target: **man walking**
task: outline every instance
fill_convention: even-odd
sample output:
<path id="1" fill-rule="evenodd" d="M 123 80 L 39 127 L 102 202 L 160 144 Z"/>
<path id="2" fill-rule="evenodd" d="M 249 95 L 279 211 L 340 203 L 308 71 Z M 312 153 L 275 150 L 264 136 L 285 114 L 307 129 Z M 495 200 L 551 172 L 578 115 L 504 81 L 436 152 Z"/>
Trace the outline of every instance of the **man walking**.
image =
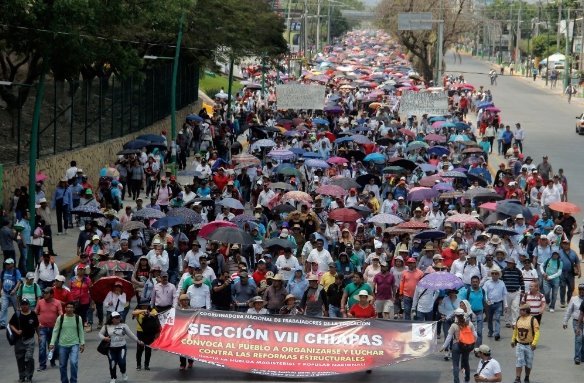
<path id="1" fill-rule="evenodd" d="M 500 318 L 503 311 L 507 304 L 507 291 L 504 282 L 500 280 L 501 272 L 499 268 L 494 268 L 491 272 L 491 280 L 489 280 L 484 284 L 484 288 L 486 295 L 486 299 L 488 307 L 488 337 L 492 337 L 494 335 L 496 341 L 500 340 Z"/>
<path id="2" fill-rule="evenodd" d="M 79 354 L 84 352 L 85 344 L 83 322 L 79 316 L 75 314 L 75 302 L 68 302 L 65 307 L 65 313 L 57 318 L 50 342 L 49 350 L 54 350 L 58 345 L 59 359 L 59 364 L 61 383 L 77 383 Z M 68 376 L 68 367 L 70 367 L 70 380 Z"/>
<path id="3" fill-rule="evenodd" d="M 562 272 L 560 276 L 560 301 L 562 309 L 566 307 L 566 302 L 569 301 L 573 294 L 575 286 L 575 279 L 580 277 L 580 259 L 575 252 L 571 249 L 569 240 L 565 239 L 561 241 L 560 252 L 560 258 L 562 265 Z"/>
<path id="4" fill-rule="evenodd" d="M 520 306 L 520 315 L 515 324 L 511 344 L 512 347 L 516 349 L 516 378 L 514 383 L 521 383 L 521 376 L 523 367 L 525 367 L 525 374 L 523 382 L 530 383 L 530 374 L 532 369 L 534 353 L 540 336 L 540 328 L 537 319 L 530 315 L 530 307 L 527 303 Z"/>
<path id="5" fill-rule="evenodd" d="M 31 309 L 28 299 L 24 298 L 20 302 L 20 312 L 15 312 L 10 320 L 9 325 L 12 332 L 15 336 L 14 352 L 16 357 L 20 382 L 32 382 L 34 370 L 34 362 L 35 334 L 37 333 L 39 324 L 37 316 Z"/>
<path id="6" fill-rule="evenodd" d="M 48 344 L 51 339 L 54 326 L 58 317 L 63 314 L 62 303 L 54 298 L 53 287 L 46 287 L 43 292 L 43 298 L 40 299 L 35 309 L 39 322 L 39 367 L 37 371 L 44 371 L 47 367 L 47 352 Z M 54 357 L 50 361 L 51 366 L 55 366 Z"/>
<path id="7" fill-rule="evenodd" d="M 12 306 L 15 311 L 17 310 L 16 293 L 19 289 L 21 284 L 21 274 L 19 270 L 14 267 L 15 262 L 14 258 L 7 258 L 4 263 L 4 268 L 0 274 L 1 290 L 1 300 L 0 323 L 0 329 L 5 329 L 6 327 L 7 316 L 9 307 Z"/>
<path id="8" fill-rule="evenodd" d="M 584 282 L 578 285 L 578 295 L 571 298 L 563 321 L 563 329 L 567 329 L 568 325 L 568 320 L 572 319 L 572 325 L 575 336 L 574 346 L 575 344 L 574 359 L 575 365 L 579 365 L 584 358 L 584 352 L 582 332 L 582 322 L 578 321 L 580 313 L 580 308 L 582 307 L 584 300 Z"/>
<path id="9" fill-rule="evenodd" d="M 516 266 L 516 261 L 512 258 L 508 258 L 506 261 L 506 266 L 502 273 L 501 279 L 504 283 L 507 291 L 506 300 L 506 307 L 504 315 L 507 328 L 511 328 L 513 323 L 516 321 L 519 315 L 519 310 L 520 298 L 525 292 L 525 287 L 521 271 Z"/>

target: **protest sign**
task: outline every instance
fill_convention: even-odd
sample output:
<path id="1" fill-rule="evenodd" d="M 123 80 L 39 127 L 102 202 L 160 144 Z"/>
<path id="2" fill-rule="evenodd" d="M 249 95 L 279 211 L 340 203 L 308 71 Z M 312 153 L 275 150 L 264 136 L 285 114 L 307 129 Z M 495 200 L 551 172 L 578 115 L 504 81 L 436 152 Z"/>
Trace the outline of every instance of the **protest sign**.
<path id="1" fill-rule="evenodd" d="M 297 110 L 301 109 L 306 110 L 310 109 L 317 110 L 321 110 L 324 108 L 325 94 L 326 87 L 321 85 L 315 85 L 297 84 L 294 83 L 290 84 L 282 84 L 276 85 L 277 109 L 282 110 L 294 109 Z"/>
<path id="2" fill-rule="evenodd" d="M 433 115 L 443 115 L 448 114 L 448 97 L 447 92 L 424 92 L 404 91 L 400 100 L 399 113 L 403 116 L 415 115 L 420 117 L 424 114 Z"/>
<path id="3" fill-rule="evenodd" d="M 290 378 L 300 378 L 351 373 L 389 365 L 429 355 L 436 350 L 436 323 L 418 323 L 369 319 L 348 320 L 299 316 L 275 316 L 204 310 L 172 310 L 169 314 L 175 318 L 165 317 L 160 335 L 149 347 L 178 354 L 217 366 L 257 374 Z"/>

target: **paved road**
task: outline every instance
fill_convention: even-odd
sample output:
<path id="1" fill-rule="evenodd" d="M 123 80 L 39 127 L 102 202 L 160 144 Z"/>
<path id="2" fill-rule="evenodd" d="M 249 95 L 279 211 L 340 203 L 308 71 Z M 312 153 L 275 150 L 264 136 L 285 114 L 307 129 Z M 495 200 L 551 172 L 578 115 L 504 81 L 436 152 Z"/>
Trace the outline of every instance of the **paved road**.
<path id="1" fill-rule="evenodd" d="M 527 132 L 526 148 L 528 153 L 538 160 L 544 154 L 548 154 L 555 169 L 563 166 L 570 183 L 570 200 L 581 204 L 584 192 L 580 187 L 584 174 L 581 162 L 583 158 L 581 151 L 583 138 L 574 133 L 574 117 L 581 112 L 579 105 L 567 105 L 566 100 L 535 87 L 527 81 L 519 78 L 499 77 L 499 85 L 492 89 L 496 104 L 502 108 L 504 120 L 509 123 L 521 122 Z M 536 352 L 535 367 L 531 381 L 537 383 L 557 381 L 569 383 L 581 381 L 583 368 L 572 363 L 573 335 L 571 330 L 561 330 L 562 309 L 552 314 L 547 313 L 544 317 L 540 346 Z M 150 371 L 135 371 L 134 353 L 136 346 L 131 344 L 128 355 L 130 382 L 151 382 L 156 381 L 179 382 L 191 380 L 221 382 L 248 382 L 252 381 L 269 382 L 274 380 L 248 374 L 230 371 L 201 364 L 191 371 L 178 372 L 178 357 L 162 352 L 154 352 Z M 443 361 L 441 354 L 437 354 L 427 358 L 403 363 L 392 367 L 375 370 L 372 375 L 356 374 L 307 381 L 337 382 L 376 381 L 442 383 L 452 382 L 451 363 Z M 80 382 L 109 382 L 106 359 L 96 352 L 97 336 L 94 332 L 87 335 L 87 351 L 82 355 L 80 363 Z M 502 365 L 505 382 L 512 382 L 514 378 L 514 354 L 509 345 L 511 333 L 510 329 L 502 329 L 502 341 L 485 340 L 494 348 L 494 355 Z M 467 73 L 465 77 L 475 85 L 488 84 L 488 64 L 463 56 L 463 64 L 453 66 L 449 60 L 448 70 L 485 73 L 484 75 Z M 12 382 L 18 379 L 12 351 L 3 335 L 0 339 L 0 359 L 4 367 L 1 382 Z M 71 251 L 77 232 L 59 238 L 57 250 L 64 256 L 59 261 L 71 258 Z M 35 375 L 35 382 L 58 382 L 58 370 L 55 368 Z M 471 357 L 471 369 L 475 369 L 478 360 Z"/>

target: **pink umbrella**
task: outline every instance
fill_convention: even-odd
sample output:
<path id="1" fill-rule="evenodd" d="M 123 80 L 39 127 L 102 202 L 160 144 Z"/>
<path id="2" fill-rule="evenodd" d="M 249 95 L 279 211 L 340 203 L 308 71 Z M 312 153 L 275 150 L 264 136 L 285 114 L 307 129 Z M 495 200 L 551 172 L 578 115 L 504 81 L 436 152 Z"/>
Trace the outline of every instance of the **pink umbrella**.
<path id="1" fill-rule="evenodd" d="M 501 110 L 499 108 L 492 106 L 485 108 L 485 110 L 490 112 L 497 113 L 501 112 Z"/>
<path id="2" fill-rule="evenodd" d="M 480 205 L 479 204 L 479 208 L 481 208 L 492 211 L 495 211 L 497 207 L 497 203 L 495 202 L 486 202 L 488 203 L 484 203 Z"/>
<path id="3" fill-rule="evenodd" d="M 446 142 L 446 137 L 444 137 L 444 136 L 432 133 L 433 134 L 429 134 L 426 136 L 424 138 L 425 141 L 430 142 L 432 141 L 438 143 L 442 143 Z M 439 121 L 437 122 L 441 122 L 443 121 Z"/>
<path id="4" fill-rule="evenodd" d="M 347 195 L 348 194 L 346 190 L 339 186 L 335 185 L 325 185 L 318 187 L 315 191 L 319 194 L 331 196 L 336 197 L 342 197 Z"/>
<path id="5" fill-rule="evenodd" d="M 199 231 L 198 235 L 201 237 L 205 238 L 215 231 L 217 229 L 223 227 L 238 227 L 237 224 L 227 221 L 214 221 L 207 224 L 203 225 Z"/>
<path id="6" fill-rule="evenodd" d="M 41 172 L 38 172 L 35 177 L 35 182 L 44 182 L 47 178 L 48 180 L 48 176 Z"/>
<path id="7" fill-rule="evenodd" d="M 447 122 L 448 121 L 437 121 L 433 122 L 431 126 L 433 127 L 431 128 L 439 128 Z"/>
<path id="8" fill-rule="evenodd" d="M 326 161 L 330 164 L 340 165 L 341 164 L 348 163 L 348 160 L 344 158 L 335 156 L 330 158 Z"/>
<path id="9" fill-rule="evenodd" d="M 291 200 L 304 202 L 311 203 L 313 202 L 312 197 L 307 193 L 300 191 L 291 191 L 284 194 L 281 199 L 281 202 L 285 202 Z"/>
<path id="10" fill-rule="evenodd" d="M 474 217 L 474 216 L 467 214 L 456 214 L 447 218 L 446 221 L 447 222 L 466 224 L 475 224 L 482 225 L 481 221 Z"/>

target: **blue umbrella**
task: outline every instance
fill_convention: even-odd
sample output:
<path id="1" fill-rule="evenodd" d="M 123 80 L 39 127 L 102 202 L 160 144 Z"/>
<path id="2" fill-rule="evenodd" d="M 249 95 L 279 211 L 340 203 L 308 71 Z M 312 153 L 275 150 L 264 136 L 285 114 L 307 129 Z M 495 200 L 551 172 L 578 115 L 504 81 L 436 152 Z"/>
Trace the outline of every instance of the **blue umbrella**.
<path id="1" fill-rule="evenodd" d="M 369 127 L 365 126 L 358 126 L 357 128 L 351 129 L 351 132 L 355 133 L 356 132 L 366 132 L 370 130 Z"/>
<path id="2" fill-rule="evenodd" d="M 304 154 L 305 153 L 307 152 L 304 149 L 300 148 L 291 148 L 290 151 L 295 154 L 300 156 Z"/>
<path id="3" fill-rule="evenodd" d="M 471 141 L 469 137 L 465 135 L 457 134 L 456 135 L 452 135 L 449 139 L 449 142 L 466 142 Z"/>
<path id="4" fill-rule="evenodd" d="M 307 158 L 321 159 L 322 157 L 319 153 L 313 152 L 305 152 L 302 156 L 302 157 Z"/>
<path id="5" fill-rule="evenodd" d="M 455 128 L 458 130 L 465 130 L 470 128 L 471 127 L 467 124 L 462 122 L 458 122 L 456 123 L 455 124 Z"/>
<path id="6" fill-rule="evenodd" d="M 346 142 L 352 142 L 353 140 L 352 136 L 345 136 L 347 137 L 342 137 L 335 140 L 334 143 L 337 144 L 343 143 Z"/>
<path id="7" fill-rule="evenodd" d="M 353 141 L 359 144 L 371 144 L 372 142 L 369 138 L 363 135 L 357 134 L 350 137 L 354 140 Z"/>
<path id="8" fill-rule="evenodd" d="M 161 143 L 165 141 L 165 137 L 161 136 L 163 135 L 150 134 L 146 134 L 135 137 L 137 138 L 135 139 L 149 141 L 155 143 Z"/>
<path id="9" fill-rule="evenodd" d="M 311 121 L 313 121 L 313 123 L 320 125 L 329 125 L 329 121 L 325 119 L 321 118 L 315 118 Z"/>
<path id="10" fill-rule="evenodd" d="M 442 123 L 441 128 L 456 128 L 456 124 L 452 122 L 447 122 L 443 124 Z"/>
<path id="11" fill-rule="evenodd" d="M 386 159 L 384 155 L 380 153 L 370 153 L 372 154 L 368 154 L 364 159 L 364 161 L 370 161 L 378 163 L 382 163 L 385 162 Z"/>
<path id="12" fill-rule="evenodd" d="M 485 108 L 490 106 L 494 106 L 494 103 L 490 101 L 486 102 L 482 102 L 478 104 L 477 103 L 477 108 L 482 109 L 480 108 Z"/>
<path id="13" fill-rule="evenodd" d="M 419 165 L 420 169 L 424 172 L 433 172 L 437 170 L 437 167 L 433 165 L 425 163 Z"/>
<path id="14" fill-rule="evenodd" d="M 203 118 L 195 114 L 191 114 L 187 116 L 186 119 L 188 121 L 203 122 L 204 120 Z"/>
<path id="15" fill-rule="evenodd" d="M 226 207 L 238 210 L 244 210 L 244 206 L 242 205 L 240 201 L 234 198 L 226 197 L 228 198 L 224 198 L 218 202 L 216 203 L 225 207 Z"/>
<path id="16" fill-rule="evenodd" d="M 306 160 L 305 166 L 309 168 L 311 167 L 324 169 L 328 169 L 330 166 L 326 161 L 318 159 L 311 159 L 307 161 Z"/>
<path id="17" fill-rule="evenodd" d="M 184 223 L 184 218 L 180 216 L 166 216 L 159 219 L 153 224 L 152 223 L 152 227 L 157 229 L 173 227 L 173 226 L 180 225 Z"/>
<path id="18" fill-rule="evenodd" d="M 334 95 L 330 97 L 329 100 L 330 101 L 337 101 L 341 99 L 341 97 L 337 95 Z"/>
<path id="19" fill-rule="evenodd" d="M 446 117 L 442 116 L 430 116 L 428 119 L 428 120 L 430 123 L 438 121 L 445 121 L 447 120 Z"/>
<path id="20" fill-rule="evenodd" d="M 150 143 L 149 141 L 136 139 L 137 140 L 134 140 L 130 141 L 123 145 L 124 149 L 140 149 L 145 147 L 149 145 Z"/>
<path id="21" fill-rule="evenodd" d="M 448 148 L 441 146 L 436 146 L 429 148 L 427 151 L 428 154 L 434 154 L 438 156 L 447 155 L 449 155 L 450 152 Z"/>
<path id="22" fill-rule="evenodd" d="M 285 168 L 294 168 L 294 164 L 290 163 L 282 163 L 273 169 L 274 172 L 279 174 L 280 170 L 284 169 Z"/>

